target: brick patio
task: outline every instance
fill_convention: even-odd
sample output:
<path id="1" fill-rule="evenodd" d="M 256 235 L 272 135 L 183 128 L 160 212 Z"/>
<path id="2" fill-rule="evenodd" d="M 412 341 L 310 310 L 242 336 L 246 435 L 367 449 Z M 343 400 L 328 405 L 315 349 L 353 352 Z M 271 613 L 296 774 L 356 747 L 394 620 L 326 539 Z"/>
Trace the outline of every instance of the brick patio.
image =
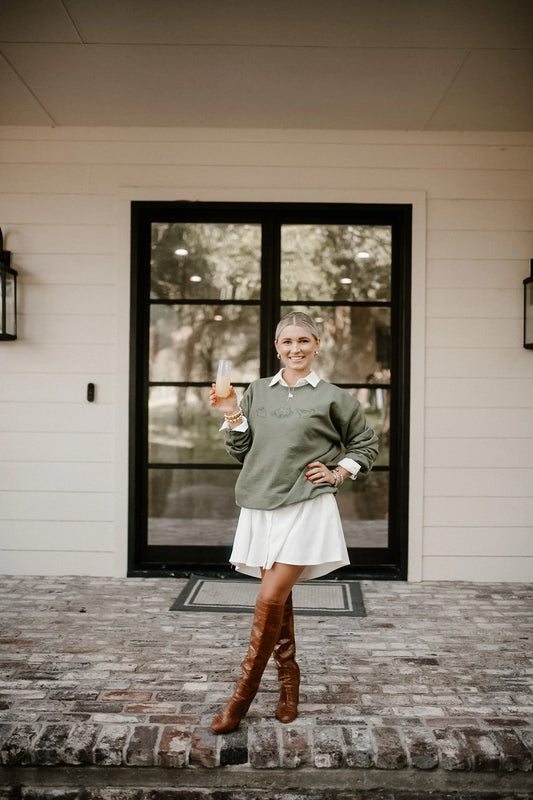
<path id="1" fill-rule="evenodd" d="M 0 592 L 0 757 L 0 798 L 33 797 L 19 788 L 32 780 L 51 787 L 67 779 L 74 798 L 104 771 L 107 785 L 135 772 L 135 785 L 180 787 L 180 797 L 229 781 L 255 787 L 256 797 L 263 797 L 261 785 L 308 786 L 305 798 L 324 787 L 340 798 L 347 785 L 354 791 L 388 791 L 387 800 L 404 788 L 431 787 L 431 791 L 486 791 L 515 792 L 493 796 L 528 797 L 533 788 L 533 659 L 532 644 L 533 586 L 521 584 L 362 582 L 366 618 L 295 617 L 302 679 L 300 714 L 294 724 L 282 725 L 272 716 L 278 698 L 275 667 L 269 665 L 260 691 L 239 730 L 220 738 L 210 733 L 209 722 L 231 692 L 247 644 L 251 615 L 168 611 L 186 580 L 144 579 L 3 577 Z M 41 790 L 39 797 L 66 797 Z"/>

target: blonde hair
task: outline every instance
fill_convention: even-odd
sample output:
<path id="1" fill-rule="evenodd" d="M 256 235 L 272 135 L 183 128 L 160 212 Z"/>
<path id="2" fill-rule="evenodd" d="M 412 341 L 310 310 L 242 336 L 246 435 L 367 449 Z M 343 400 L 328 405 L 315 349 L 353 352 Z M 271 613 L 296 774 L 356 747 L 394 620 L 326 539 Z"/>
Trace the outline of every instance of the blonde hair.
<path id="1" fill-rule="evenodd" d="M 277 341 L 284 328 L 290 325 L 300 326 L 308 329 L 316 340 L 320 339 L 320 335 L 317 327 L 313 319 L 307 314 L 303 312 L 291 312 L 284 316 L 278 323 L 275 334 L 275 340 Z"/>

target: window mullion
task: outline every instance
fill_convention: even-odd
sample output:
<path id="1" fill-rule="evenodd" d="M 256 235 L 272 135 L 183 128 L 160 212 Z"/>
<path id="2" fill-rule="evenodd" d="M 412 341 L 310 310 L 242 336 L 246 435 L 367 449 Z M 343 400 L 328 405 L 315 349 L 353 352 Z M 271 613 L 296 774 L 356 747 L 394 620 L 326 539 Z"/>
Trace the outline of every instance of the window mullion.
<path id="1" fill-rule="evenodd" d="M 274 374 L 277 370 L 273 343 L 276 327 L 280 313 L 280 295 L 281 225 L 279 219 L 274 215 L 267 215 L 264 220 L 262 228 L 262 281 L 261 306 L 260 372 L 262 376 Z"/>

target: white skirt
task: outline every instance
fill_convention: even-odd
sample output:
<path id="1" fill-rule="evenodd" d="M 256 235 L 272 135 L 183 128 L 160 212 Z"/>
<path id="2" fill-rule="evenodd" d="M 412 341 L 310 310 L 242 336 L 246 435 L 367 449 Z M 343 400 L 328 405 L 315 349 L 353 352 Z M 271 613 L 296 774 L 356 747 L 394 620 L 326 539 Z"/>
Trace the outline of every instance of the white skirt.
<path id="1" fill-rule="evenodd" d="M 322 576 L 350 563 L 336 500 L 332 493 L 324 493 L 313 499 L 271 510 L 241 508 L 230 560 L 237 570 L 245 574 L 261 578 L 260 568 L 270 569 L 275 562 L 306 566 L 298 580 L 303 581 Z"/>

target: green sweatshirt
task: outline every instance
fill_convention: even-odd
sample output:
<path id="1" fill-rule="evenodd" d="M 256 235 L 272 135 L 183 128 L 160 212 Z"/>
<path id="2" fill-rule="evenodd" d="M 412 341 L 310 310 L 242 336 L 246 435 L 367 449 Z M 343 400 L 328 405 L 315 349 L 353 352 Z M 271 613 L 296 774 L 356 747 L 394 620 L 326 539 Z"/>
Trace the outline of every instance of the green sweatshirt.
<path id="1" fill-rule="evenodd" d="M 235 489 L 237 506 L 259 509 L 273 509 L 313 498 L 324 492 L 335 493 L 337 489 L 329 484 L 314 484 L 306 478 L 307 464 L 319 460 L 328 466 L 335 466 L 342 457 L 351 458 L 360 464 L 363 472 L 369 472 L 378 452 L 376 433 L 368 426 L 359 402 L 345 390 L 322 380 L 314 387 L 309 384 L 296 388 L 292 399 L 288 399 L 288 388 L 278 383 L 270 387 L 271 377 L 254 381 L 245 392 L 240 406 L 250 425 L 247 431 L 226 430 L 226 448 L 230 455 L 243 464 Z"/>

